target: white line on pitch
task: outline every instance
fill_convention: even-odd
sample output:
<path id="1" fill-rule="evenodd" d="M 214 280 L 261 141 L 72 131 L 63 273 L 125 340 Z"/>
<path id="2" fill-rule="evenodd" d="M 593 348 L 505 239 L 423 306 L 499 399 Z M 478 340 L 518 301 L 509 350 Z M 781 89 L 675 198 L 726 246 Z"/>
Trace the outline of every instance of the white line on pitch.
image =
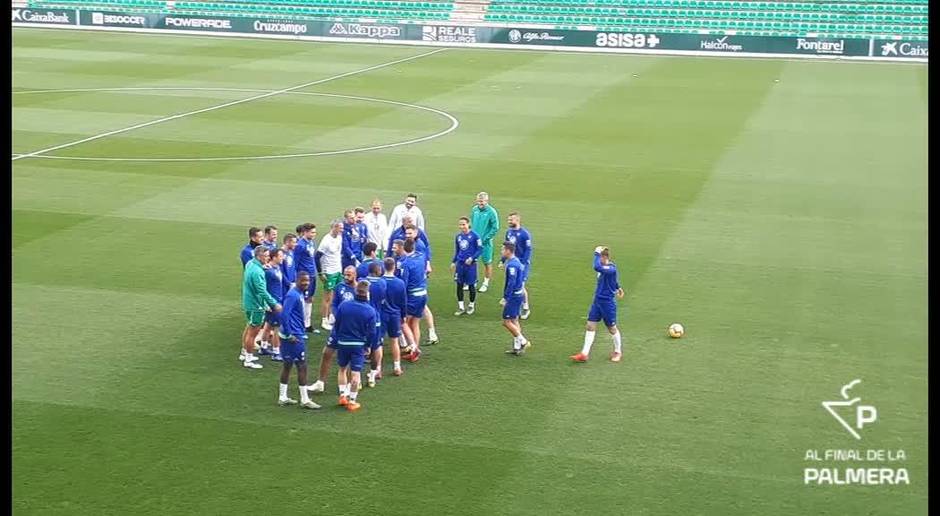
<path id="1" fill-rule="evenodd" d="M 448 50 L 444 48 L 397 60 L 388 62 L 322 79 L 291 87 L 247 98 L 193 111 L 178 114 L 100 134 L 72 142 L 59 145 L 25 154 L 21 154 L 13 157 L 12 161 L 35 156 L 49 152 L 77 145 L 109 136 L 126 132 L 193 115 L 221 109 L 227 107 L 281 94 L 358 74 L 417 59 Z"/>

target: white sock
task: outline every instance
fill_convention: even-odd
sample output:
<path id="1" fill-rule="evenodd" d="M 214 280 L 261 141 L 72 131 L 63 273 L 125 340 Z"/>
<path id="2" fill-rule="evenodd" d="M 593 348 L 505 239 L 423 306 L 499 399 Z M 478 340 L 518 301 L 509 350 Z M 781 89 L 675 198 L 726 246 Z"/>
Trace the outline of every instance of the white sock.
<path id="1" fill-rule="evenodd" d="M 522 307 L 523 309 L 528 311 L 529 309 L 529 307 L 528 302 L 524 302 Z"/>
<path id="2" fill-rule="evenodd" d="M 395 369 L 399 369 L 401 368 L 400 361 L 395 361 L 393 362 L 393 366 Z"/>
<path id="3" fill-rule="evenodd" d="M 475 302 L 471 302 L 473 301 L 469 302 L 469 307 L 472 308 L 475 306 Z"/>
<path id="4" fill-rule="evenodd" d="M 276 348 L 272 348 L 272 352 L 276 355 L 279 355 L 280 353 L 280 348 L 278 347 L 274 347 Z"/>
<path id="5" fill-rule="evenodd" d="M 516 350 L 520 349 L 521 345 L 520 338 L 518 337 L 513 337 L 513 349 L 517 349 Z"/>
<path id="6" fill-rule="evenodd" d="M 437 340 L 437 337 L 436 332 L 434 328 L 429 328 L 429 336 L 430 340 Z"/>
<path id="7" fill-rule="evenodd" d="M 489 278 L 484 278 L 483 283 L 484 285 L 488 285 L 489 281 Z"/>
<path id="8" fill-rule="evenodd" d="M 340 386 L 340 394 L 343 395 L 349 395 L 350 391 L 350 387 L 348 383 L 344 385 Z"/>
<path id="9" fill-rule="evenodd" d="M 458 308 L 461 312 L 462 311 L 465 309 L 464 305 L 464 301 L 458 301 Z"/>
<path id="10" fill-rule="evenodd" d="M 280 383 L 279 386 L 279 398 L 282 399 L 286 399 L 287 397 L 288 388 L 288 384 Z M 301 389 L 303 393 L 306 390 L 302 389 Z"/>
<path id="11" fill-rule="evenodd" d="M 324 382 L 318 380 L 312 384 L 311 383 L 311 387 L 315 387 L 324 388 L 325 386 Z"/>
<path id="12" fill-rule="evenodd" d="M 309 394 L 307 390 L 304 386 L 299 386 L 300 395 L 301 401 L 302 403 L 306 403 L 310 401 Z M 286 389 L 286 385 L 282 386 Z"/>
<path id="13" fill-rule="evenodd" d="M 613 334 L 612 336 L 614 344 L 614 351 L 618 353 L 622 353 L 622 346 L 621 335 L 618 329 L 617 333 Z"/>
<path id="14" fill-rule="evenodd" d="M 304 320 L 305 328 L 311 326 L 312 308 L 312 303 L 304 303 Z"/>
<path id="15" fill-rule="evenodd" d="M 585 333 L 584 342 L 581 353 L 585 355 L 589 355 L 591 347 L 593 343 L 596 333 L 596 331 L 586 331 Z"/>
<path id="16" fill-rule="evenodd" d="M 354 392 L 350 391 L 348 396 L 351 401 L 355 401 L 357 397 L 358 393 L 358 391 Z"/>

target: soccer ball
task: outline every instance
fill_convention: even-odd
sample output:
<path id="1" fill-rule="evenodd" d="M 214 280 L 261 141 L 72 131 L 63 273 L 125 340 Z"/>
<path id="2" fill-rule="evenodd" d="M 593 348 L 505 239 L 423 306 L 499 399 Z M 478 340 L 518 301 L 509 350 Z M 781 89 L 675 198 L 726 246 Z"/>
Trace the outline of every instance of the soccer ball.
<path id="1" fill-rule="evenodd" d="M 669 326 L 668 331 L 668 335 L 673 338 L 681 338 L 684 334 L 684 327 L 679 323 L 674 323 Z"/>

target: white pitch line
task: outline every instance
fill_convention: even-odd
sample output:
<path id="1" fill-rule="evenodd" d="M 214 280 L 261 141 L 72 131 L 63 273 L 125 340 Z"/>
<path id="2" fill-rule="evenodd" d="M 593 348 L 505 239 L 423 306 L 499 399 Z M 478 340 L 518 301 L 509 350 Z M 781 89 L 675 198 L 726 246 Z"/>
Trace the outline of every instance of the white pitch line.
<path id="1" fill-rule="evenodd" d="M 72 142 L 59 145 L 25 154 L 21 154 L 13 157 L 11 161 L 40 155 L 52 151 L 70 147 L 106 137 L 193 115 L 216 110 L 297 90 L 358 74 L 421 58 L 447 50 L 443 48 L 409 57 L 376 65 L 287 88 L 243 99 L 184 113 L 178 114 L 100 134 Z"/>
<path id="2" fill-rule="evenodd" d="M 34 157 L 38 159 L 72 160 L 79 161 L 142 162 L 191 162 L 265 160 L 338 155 L 386 149 L 419 143 L 443 136 L 457 129 L 459 120 L 447 112 L 430 107 L 383 99 L 337 94 L 292 91 L 287 95 L 317 96 L 348 99 L 380 103 L 416 109 L 437 114 L 449 120 L 450 127 L 433 134 L 404 141 L 355 148 L 327 151 L 273 155 L 216 157 L 153 158 L 139 157 L 84 157 L 39 155 Z M 185 87 L 158 86 L 154 87 L 128 87 L 39 90 L 30 90 L 11 92 L 15 95 L 22 94 L 115 91 L 216 91 L 239 92 L 269 92 L 266 90 L 239 88 Z M 14 157 L 22 155 L 13 153 Z"/>

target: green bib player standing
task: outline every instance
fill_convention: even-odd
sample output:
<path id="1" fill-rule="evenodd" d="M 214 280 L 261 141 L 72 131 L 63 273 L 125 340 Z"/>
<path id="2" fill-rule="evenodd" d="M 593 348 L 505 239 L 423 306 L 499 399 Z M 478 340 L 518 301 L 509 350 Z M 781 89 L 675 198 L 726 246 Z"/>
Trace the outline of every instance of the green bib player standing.
<path id="1" fill-rule="evenodd" d="M 482 252 L 480 259 L 484 265 L 484 280 L 478 292 L 487 292 L 492 274 L 492 265 L 494 253 L 493 240 L 499 230 L 499 217 L 496 209 L 489 204 L 489 195 L 485 192 L 479 192 L 476 197 L 476 203 L 471 209 L 471 227 L 479 236 L 482 243 Z"/>

